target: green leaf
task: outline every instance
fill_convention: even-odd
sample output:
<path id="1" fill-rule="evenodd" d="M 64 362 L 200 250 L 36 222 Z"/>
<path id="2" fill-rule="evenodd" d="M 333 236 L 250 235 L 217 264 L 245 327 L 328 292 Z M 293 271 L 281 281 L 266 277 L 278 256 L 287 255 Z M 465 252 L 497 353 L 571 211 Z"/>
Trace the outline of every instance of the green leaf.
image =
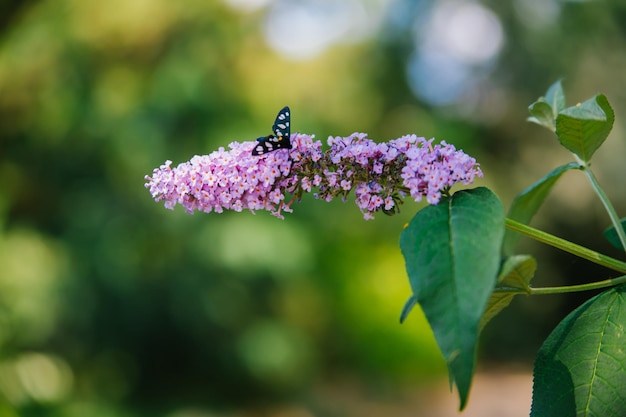
<path id="1" fill-rule="evenodd" d="M 543 97 L 533 103 L 528 107 L 531 116 L 527 118 L 527 121 L 532 122 L 545 127 L 554 132 L 556 127 L 555 124 L 555 114 L 551 106 L 547 103 Z"/>
<path id="2" fill-rule="evenodd" d="M 500 260 L 500 248 L 504 231 L 504 212 L 500 200 L 488 188 L 480 187 L 475 189 L 461 191 L 433 206 L 428 206 L 417 213 L 401 235 L 400 244 L 413 293 L 429 322 L 449 369 L 451 383 L 456 383 L 459 393 L 461 410 L 465 406 L 475 366 L 475 356 L 479 330 L 478 326 L 496 281 Z"/>
<path id="3" fill-rule="evenodd" d="M 558 167 L 517 195 L 510 208 L 507 217 L 524 224 L 528 224 L 548 195 L 554 185 L 563 173 L 569 170 L 582 168 L 578 163 L 573 162 Z M 520 235 L 514 231 L 507 230 L 505 236 L 503 246 L 503 251 L 504 255 L 509 255 L 513 254 L 515 245 L 519 239 Z"/>
<path id="4" fill-rule="evenodd" d="M 612 128 L 614 121 L 614 113 L 608 101 L 604 95 L 598 95 L 586 101 L 573 107 L 566 108 L 559 113 L 556 119 L 556 133 L 561 144 L 567 149 L 581 158 L 583 161 L 588 162 L 596 151 L 606 139 Z"/>
<path id="5" fill-rule="evenodd" d="M 418 303 L 417 297 L 415 295 L 411 295 L 410 297 L 405 304 L 402 310 L 400 318 L 400 323 L 403 323 L 416 304 Z"/>
<path id="6" fill-rule="evenodd" d="M 554 132 L 556 127 L 555 120 L 557 115 L 565 106 L 565 97 L 562 86 L 561 79 L 549 87 L 545 95 L 529 106 L 529 111 L 532 115 L 527 120 L 543 126 Z"/>
<path id="7" fill-rule="evenodd" d="M 535 259 L 529 255 L 515 255 L 507 258 L 503 264 L 498 279 L 498 284 L 496 289 L 504 289 L 508 288 L 515 289 L 520 289 L 526 291 L 529 289 L 529 284 L 533 277 L 537 266 Z M 521 294 L 517 292 L 494 292 L 489 299 L 486 310 L 481 320 L 479 327 L 481 331 L 487 323 L 501 311 L 509 305 L 515 295 Z"/>
<path id="8" fill-rule="evenodd" d="M 606 291 L 588 301 L 567 316 L 548 337 L 539 351 L 535 362 L 533 394 L 531 417 L 558 416 L 588 416 L 621 417 L 626 416 L 626 350 L 624 344 L 626 321 L 626 286 L 619 286 Z"/>
<path id="9" fill-rule="evenodd" d="M 620 250 L 623 250 L 622 245 L 616 231 L 615 226 L 611 226 L 604 230 L 603 234 L 606 239 L 615 247 Z M 626 217 L 620 220 L 621 227 L 626 231 Z"/>
<path id="10" fill-rule="evenodd" d="M 553 110 L 555 115 L 565 108 L 566 101 L 564 91 L 562 85 L 562 80 L 559 80 L 550 86 L 545 95 L 545 101 L 549 103 Z"/>

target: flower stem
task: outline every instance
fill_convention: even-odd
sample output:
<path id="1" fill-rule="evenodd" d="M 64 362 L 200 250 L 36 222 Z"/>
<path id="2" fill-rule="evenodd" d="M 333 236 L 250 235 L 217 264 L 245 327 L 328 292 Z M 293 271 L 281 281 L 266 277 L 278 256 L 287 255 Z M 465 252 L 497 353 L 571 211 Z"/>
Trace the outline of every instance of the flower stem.
<path id="1" fill-rule="evenodd" d="M 576 156 L 576 157 L 584 172 L 590 182 L 592 187 L 598 196 L 605 208 L 608 214 L 620 240 L 623 249 L 626 250 L 626 233 L 625 233 L 620 220 L 615 210 L 608 197 L 600 186 L 598 182 L 590 168 L 586 163 Z"/>
<path id="2" fill-rule="evenodd" d="M 521 234 L 536 240 L 593 262 L 619 272 L 626 274 L 626 263 L 602 254 L 571 242 L 507 218 L 505 222 L 506 227 Z"/>

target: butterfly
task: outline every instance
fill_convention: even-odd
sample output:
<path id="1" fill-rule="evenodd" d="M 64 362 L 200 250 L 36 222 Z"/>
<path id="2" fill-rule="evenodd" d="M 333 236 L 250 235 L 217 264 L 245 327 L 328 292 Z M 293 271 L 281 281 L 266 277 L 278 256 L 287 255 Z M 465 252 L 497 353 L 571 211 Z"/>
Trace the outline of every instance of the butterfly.
<path id="1" fill-rule="evenodd" d="M 261 155 L 270 152 L 280 149 L 291 149 L 292 147 L 290 139 L 290 110 L 288 106 L 285 106 L 279 111 L 272 127 L 273 134 L 266 136 L 259 137 L 256 142 L 258 142 L 252 151 L 253 156 Z"/>

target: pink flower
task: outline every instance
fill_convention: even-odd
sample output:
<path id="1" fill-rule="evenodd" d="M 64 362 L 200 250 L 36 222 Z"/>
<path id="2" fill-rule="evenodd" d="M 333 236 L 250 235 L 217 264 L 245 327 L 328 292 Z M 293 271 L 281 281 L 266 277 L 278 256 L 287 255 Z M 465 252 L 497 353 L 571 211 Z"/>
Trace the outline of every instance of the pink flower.
<path id="1" fill-rule="evenodd" d="M 355 189 L 356 203 L 366 220 L 372 219 L 375 212 L 382 211 L 387 215 L 400 211 L 398 206 L 407 194 L 417 201 L 425 197 L 430 204 L 437 204 L 455 183 L 469 184 L 482 173 L 475 159 L 443 141 L 433 145 L 433 139 L 428 140 L 410 134 L 386 143 L 375 143 L 363 133 L 355 133 L 347 137 L 330 137 L 328 141 L 329 149 L 322 153 L 322 142 L 313 140 L 313 136 L 295 133 L 291 135 L 292 149 L 281 149 L 255 157 L 250 152 L 257 142 L 231 143 L 227 152 L 223 147 L 208 155 L 196 156 L 172 169 L 170 160 L 153 171 L 152 176 L 146 176 L 146 186 L 156 201 L 164 201 L 166 208 L 172 209 L 179 203 L 190 213 L 197 211 L 221 213 L 225 210 L 267 210 L 277 217 L 283 219 L 282 212 L 293 212 L 290 205 L 304 193 L 309 193 L 316 187 L 315 197 L 327 201 L 340 197 L 345 200 L 350 190 Z M 287 194 L 293 197 L 286 202 Z"/>

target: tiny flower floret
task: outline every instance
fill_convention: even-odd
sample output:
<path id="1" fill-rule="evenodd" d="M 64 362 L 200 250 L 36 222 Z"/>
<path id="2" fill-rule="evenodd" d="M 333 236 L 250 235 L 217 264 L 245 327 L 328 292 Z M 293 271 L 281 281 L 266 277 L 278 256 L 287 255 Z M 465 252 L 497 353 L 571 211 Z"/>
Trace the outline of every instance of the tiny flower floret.
<path id="1" fill-rule="evenodd" d="M 315 197 L 326 201 L 339 197 L 345 200 L 353 189 L 356 203 L 366 219 L 371 219 L 377 210 L 391 215 L 400 210 L 398 206 L 408 194 L 417 202 L 425 198 L 429 204 L 437 204 L 455 183 L 469 184 L 483 175 L 475 159 L 443 141 L 439 144 L 414 135 L 409 135 L 384 143 L 375 143 L 363 133 L 355 133 L 347 137 L 330 137 L 328 141 L 329 149 L 322 151 L 322 143 L 311 135 L 292 133 L 291 138 L 292 149 L 280 149 L 257 157 L 250 152 L 256 142 L 231 143 L 228 150 L 221 148 L 208 155 L 196 156 L 172 169 L 170 160 L 154 170 L 151 176 L 146 176 L 146 186 L 156 201 L 164 201 L 166 208 L 172 209 L 179 203 L 189 214 L 196 211 L 221 213 L 225 210 L 267 210 L 279 218 L 283 218 L 282 212 L 292 212 L 291 204 L 316 188 Z"/>

